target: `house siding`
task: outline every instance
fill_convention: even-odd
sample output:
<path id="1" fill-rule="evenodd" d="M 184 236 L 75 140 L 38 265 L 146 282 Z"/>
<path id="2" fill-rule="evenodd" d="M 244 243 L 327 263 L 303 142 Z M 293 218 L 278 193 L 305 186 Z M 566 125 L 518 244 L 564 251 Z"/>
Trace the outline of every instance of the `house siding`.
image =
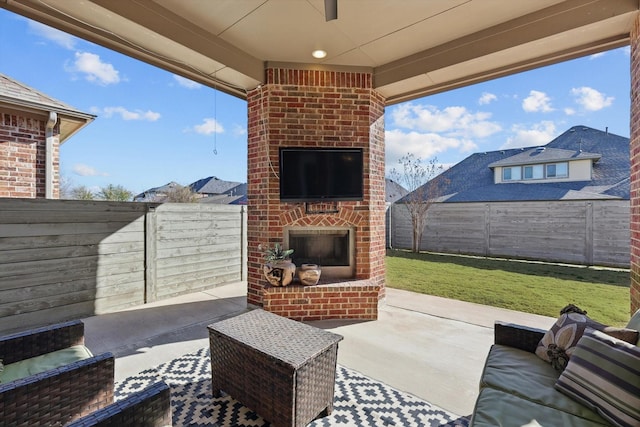
<path id="1" fill-rule="evenodd" d="M 0 197 L 19 198 L 45 198 L 46 174 L 46 143 L 45 120 L 15 113 L 0 113 Z M 59 144 L 54 143 L 53 152 L 53 198 L 59 198 Z"/>

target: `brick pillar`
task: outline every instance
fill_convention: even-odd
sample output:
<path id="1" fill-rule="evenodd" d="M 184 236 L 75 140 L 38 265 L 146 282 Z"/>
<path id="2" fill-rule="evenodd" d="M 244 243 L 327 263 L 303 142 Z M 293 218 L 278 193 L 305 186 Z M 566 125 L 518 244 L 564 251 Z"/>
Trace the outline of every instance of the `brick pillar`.
<path id="1" fill-rule="evenodd" d="M 45 198 L 46 170 L 46 139 L 45 130 L 46 120 L 14 113 L 0 113 L 0 197 L 25 198 Z M 59 192 L 59 147 L 56 143 L 53 149 L 54 198 L 58 198 Z"/>
<path id="2" fill-rule="evenodd" d="M 280 294 L 283 305 L 306 303 L 306 316 L 301 309 L 289 317 L 304 319 L 333 318 L 329 313 L 335 308 L 318 301 L 332 299 L 342 305 L 333 317 L 377 317 L 377 300 L 384 296 L 385 255 L 384 114 L 384 99 L 372 89 L 372 74 L 364 72 L 345 72 L 321 70 L 301 70 L 269 67 L 266 71 L 266 84 L 248 93 L 248 304 L 265 307 L 265 281 L 262 270 L 263 260 L 257 245 L 283 243 L 285 226 L 348 226 L 356 229 L 356 274 L 354 282 L 369 295 L 373 287 L 376 293 L 375 308 L 359 306 L 366 299 L 363 295 L 332 287 L 332 296 L 322 295 L 315 301 L 292 291 L 288 301 Z M 362 148 L 364 155 L 364 201 L 337 202 L 337 212 L 308 215 L 304 203 L 280 203 L 278 182 L 279 147 L 347 147 Z M 366 310 L 366 315 L 355 315 Z"/>
<path id="3" fill-rule="evenodd" d="M 633 28 L 630 35 L 631 59 L 631 101 L 630 124 L 630 157 L 631 163 L 630 186 L 630 200 L 631 212 L 630 219 L 631 241 L 630 268 L 631 272 L 630 299 L 631 314 L 640 308 L 640 14 L 637 14 Z"/>

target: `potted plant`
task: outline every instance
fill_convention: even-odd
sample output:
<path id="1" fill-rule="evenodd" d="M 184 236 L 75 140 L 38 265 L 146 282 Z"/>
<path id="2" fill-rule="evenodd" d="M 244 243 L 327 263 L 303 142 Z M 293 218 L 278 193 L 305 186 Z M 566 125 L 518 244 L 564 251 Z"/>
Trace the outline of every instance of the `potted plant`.
<path id="1" fill-rule="evenodd" d="M 273 247 L 269 246 L 264 247 L 260 244 L 259 249 L 262 251 L 265 263 L 263 267 L 263 270 L 265 277 L 270 284 L 274 286 L 286 286 L 292 282 L 296 271 L 296 267 L 289 257 L 295 251 L 292 249 L 285 249 L 277 242 Z"/>

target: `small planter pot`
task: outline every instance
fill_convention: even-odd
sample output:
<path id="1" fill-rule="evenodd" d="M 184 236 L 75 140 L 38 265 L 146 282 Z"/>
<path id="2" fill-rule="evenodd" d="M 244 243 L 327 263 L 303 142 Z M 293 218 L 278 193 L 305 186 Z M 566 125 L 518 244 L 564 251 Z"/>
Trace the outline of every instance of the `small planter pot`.
<path id="1" fill-rule="evenodd" d="M 302 264 L 298 270 L 298 276 L 301 283 L 306 286 L 316 285 L 320 279 L 321 271 L 320 267 L 315 264 Z"/>
<path id="2" fill-rule="evenodd" d="M 266 263 L 263 267 L 263 271 L 266 279 L 273 286 L 285 286 L 290 284 L 295 276 L 296 268 L 295 264 L 289 260 L 278 261 Z"/>

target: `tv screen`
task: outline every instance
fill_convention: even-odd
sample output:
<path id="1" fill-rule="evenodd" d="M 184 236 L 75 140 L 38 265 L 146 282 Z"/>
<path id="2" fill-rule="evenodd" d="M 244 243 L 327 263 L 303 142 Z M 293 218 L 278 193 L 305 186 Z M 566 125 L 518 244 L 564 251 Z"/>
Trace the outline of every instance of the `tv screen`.
<path id="1" fill-rule="evenodd" d="M 300 202 L 319 201 L 355 201 L 363 199 L 363 149 L 321 148 L 281 148 L 279 169 L 280 175 L 280 201 Z"/>

